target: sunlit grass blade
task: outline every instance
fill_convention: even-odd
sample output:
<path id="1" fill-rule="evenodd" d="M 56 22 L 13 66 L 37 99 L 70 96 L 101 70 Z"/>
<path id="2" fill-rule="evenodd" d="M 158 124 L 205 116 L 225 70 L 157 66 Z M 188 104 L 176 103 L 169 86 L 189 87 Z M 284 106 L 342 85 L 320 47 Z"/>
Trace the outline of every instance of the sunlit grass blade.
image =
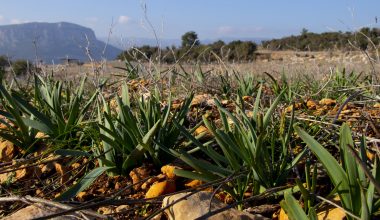
<path id="1" fill-rule="evenodd" d="M 295 220 L 307 220 L 309 219 L 305 212 L 304 212 L 302 208 L 295 198 L 288 192 L 285 192 L 284 196 L 284 200 L 280 202 L 281 207 L 285 210 L 290 219 Z"/>
<path id="2" fill-rule="evenodd" d="M 345 207 L 352 209 L 351 208 L 351 198 L 349 195 L 349 184 L 347 176 L 345 172 L 341 166 L 331 154 L 311 136 L 306 132 L 297 126 L 294 127 L 296 132 L 300 137 L 307 145 L 311 149 L 318 159 L 322 163 L 334 185 L 334 186 L 338 186 L 338 192 Z"/>
<path id="3" fill-rule="evenodd" d="M 113 169 L 113 167 L 100 167 L 96 168 L 91 171 L 81 179 L 78 183 L 73 186 L 56 198 L 54 199 L 57 201 L 66 201 L 73 197 L 74 197 L 79 193 L 85 190 L 102 174 L 108 170 Z"/>

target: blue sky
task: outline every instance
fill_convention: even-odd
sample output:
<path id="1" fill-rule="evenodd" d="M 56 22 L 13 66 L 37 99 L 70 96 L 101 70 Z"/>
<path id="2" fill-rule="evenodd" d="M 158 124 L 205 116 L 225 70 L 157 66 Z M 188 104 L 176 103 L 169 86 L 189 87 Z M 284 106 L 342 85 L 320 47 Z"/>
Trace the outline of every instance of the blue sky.
<path id="1" fill-rule="evenodd" d="M 51 22 L 68 21 L 89 27 L 95 30 L 97 37 L 106 37 L 113 22 L 113 37 L 138 37 L 153 38 L 152 30 L 144 18 L 143 2 L 147 7 L 147 15 L 160 38 L 174 39 L 179 37 L 188 30 L 196 31 L 201 39 L 214 39 L 224 37 L 279 37 L 299 33 L 303 27 L 314 32 L 320 32 L 342 30 L 354 30 L 363 26 L 380 27 L 380 0 L 374 0 L 257 0 L 122 0 L 21 0 L 2 0 L 0 10 L 0 24 L 10 24 L 36 21 Z M 379 17 L 379 23 L 375 23 L 375 16 Z"/>

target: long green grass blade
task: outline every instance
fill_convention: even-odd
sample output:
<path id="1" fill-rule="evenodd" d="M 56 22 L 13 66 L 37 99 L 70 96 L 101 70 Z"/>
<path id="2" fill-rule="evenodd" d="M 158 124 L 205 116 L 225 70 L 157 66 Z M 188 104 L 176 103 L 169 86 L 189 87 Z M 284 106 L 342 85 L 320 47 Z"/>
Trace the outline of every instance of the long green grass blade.
<path id="1" fill-rule="evenodd" d="M 113 167 L 99 167 L 94 169 L 81 179 L 78 183 L 73 186 L 68 190 L 63 193 L 54 200 L 59 201 L 66 201 L 70 199 L 71 198 L 75 197 L 78 193 L 83 191 L 87 189 L 99 176 L 108 170 L 115 168 Z"/>
<path id="2" fill-rule="evenodd" d="M 283 208 L 291 220 L 308 220 L 308 217 L 300 205 L 297 201 L 289 192 L 285 192 L 284 196 L 284 200 L 280 202 L 281 207 Z"/>
<path id="3" fill-rule="evenodd" d="M 294 127 L 296 132 L 300 137 L 307 145 L 317 157 L 320 162 L 322 163 L 335 187 L 338 186 L 338 192 L 340 196 L 345 208 L 352 210 L 351 203 L 351 198 L 349 195 L 349 182 L 347 176 L 345 172 L 341 166 L 331 154 L 321 145 L 312 137 L 306 132 L 297 126 Z"/>

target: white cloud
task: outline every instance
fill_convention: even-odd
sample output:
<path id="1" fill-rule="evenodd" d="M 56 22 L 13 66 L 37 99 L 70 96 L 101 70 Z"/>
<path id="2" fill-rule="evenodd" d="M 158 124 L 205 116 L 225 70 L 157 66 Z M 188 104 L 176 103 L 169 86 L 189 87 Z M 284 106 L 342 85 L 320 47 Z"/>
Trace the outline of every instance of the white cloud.
<path id="1" fill-rule="evenodd" d="M 5 20 L 4 16 L 0 15 L 0 22 L 3 22 Z"/>
<path id="2" fill-rule="evenodd" d="M 128 22 L 132 19 L 129 17 L 124 15 L 120 15 L 122 16 L 119 16 L 118 21 L 118 23 L 123 24 L 129 23 Z"/>
<path id="3" fill-rule="evenodd" d="M 218 28 L 217 31 L 218 34 L 230 34 L 234 32 L 234 28 L 230 26 L 222 26 Z"/>

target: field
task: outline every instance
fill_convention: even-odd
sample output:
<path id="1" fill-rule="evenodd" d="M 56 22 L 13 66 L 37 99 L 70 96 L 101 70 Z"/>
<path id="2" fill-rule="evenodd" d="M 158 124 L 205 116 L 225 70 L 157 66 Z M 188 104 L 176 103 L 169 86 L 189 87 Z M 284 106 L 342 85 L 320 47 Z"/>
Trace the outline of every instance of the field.
<path id="1" fill-rule="evenodd" d="M 44 209 L 52 209 L 49 217 L 68 215 L 92 219 L 170 219 L 169 205 L 175 210 L 177 204 L 168 204 L 164 197 L 185 192 L 188 197 L 203 191 L 224 205 L 205 214 L 200 219 L 238 210 L 236 216 L 245 214 L 261 219 L 378 219 L 380 214 L 380 167 L 378 169 L 380 133 L 379 61 L 373 53 L 368 56 L 360 51 L 342 52 L 284 52 L 258 51 L 255 61 L 247 63 L 219 62 L 204 64 L 163 64 L 156 62 L 136 62 L 118 61 L 69 65 L 40 66 L 39 73 L 14 78 L 11 74 L 0 86 L 0 214 L 5 217 L 21 211 L 33 204 Z"/>

